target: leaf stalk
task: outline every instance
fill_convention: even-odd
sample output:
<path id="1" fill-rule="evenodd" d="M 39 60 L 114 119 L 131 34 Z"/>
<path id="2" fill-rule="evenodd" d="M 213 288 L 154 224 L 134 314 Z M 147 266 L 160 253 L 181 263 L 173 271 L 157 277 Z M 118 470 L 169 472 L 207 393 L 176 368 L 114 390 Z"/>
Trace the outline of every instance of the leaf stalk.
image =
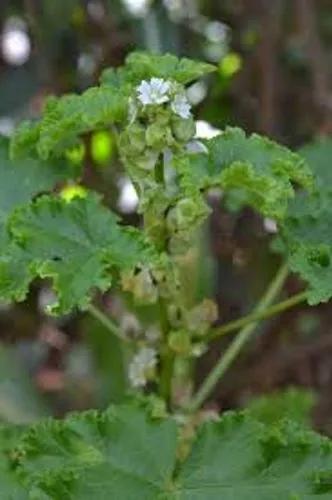
<path id="1" fill-rule="evenodd" d="M 130 341 L 130 339 L 124 336 L 119 327 L 112 321 L 110 317 L 103 312 L 92 304 L 91 303 L 88 307 L 87 311 L 96 319 L 107 329 L 114 335 L 120 339 L 121 341 L 128 342 Z"/>
<path id="2" fill-rule="evenodd" d="M 258 324 L 260 320 L 272 315 L 271 311 L 280 312 L 304 300 L 304 294 L 299 294 L 281 303 L 277 304 L 274 309 L 270 308 L 271 304 L 280 292 L 284 284 L 288 274 L 287 264 L 283 264 L 280 268 L 261 299 L 252 314 L 237 321 L 237 328 L 242 325 L 243 327 L 236 336 L 222 355 L 217 363 L 206 378 L 188 406 L 187 411 L 192 412 L 197 411 L 213 390 L 220 379 L 229 368 L 251 336 Z"/>

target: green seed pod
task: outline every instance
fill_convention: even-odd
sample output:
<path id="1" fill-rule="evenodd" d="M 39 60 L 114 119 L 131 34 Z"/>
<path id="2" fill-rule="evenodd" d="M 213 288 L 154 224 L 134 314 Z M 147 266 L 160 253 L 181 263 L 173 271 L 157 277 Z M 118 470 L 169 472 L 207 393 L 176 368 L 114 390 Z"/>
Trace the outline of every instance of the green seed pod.
<path id="1" fill-rule="evenodd" d="M 133 124 L 128 127 L 120 136 L 119 143 L 120 148 L 124 153 L 127 156 L 141 154 L 144 150 L 146 146 L 145 137 L 145 131 L 143 127 L 137 124 Z"/>
<path id="2" fill-rule="evenodd" d="M 197 206 L 196 200 L 189 198 L 185 198 L 178 201 L 175 207 L 170 210 L 167 216 L 167 223 L 168 227 L 171 231 L 178 230 L 182 230 L 187 228 L 202 212 L 201 207 Z"/>
<path id="3" fill-rule="evenodd" d="M 154 168 L 157 162 L 158 158 L 158 154 L 150 150 L 146 150 L 143 155 L 139 156 L 134 159 L 134 163 L 136 168 L 142 170 L 148 171 L 152 171 Z"/>
<path id="4" fill-rule="evenodd" d="M 198 334 L 203 335 L 208 331 L 212 324 L 212 323 L 216 321 L 218 317 L 218 311 L 217 306 L 215 302 L 209 299 L 204 299 L 204 300 L 186 313 L 186 324 L 190 332 L 200 333 Z"/>
<path id="5" fill-rule="evenodd" d="M 170 332 L 168 340 L 169 347 L 178 354 L 186 356 L 186 355 L 190 355 L 191 351 L 191 342 L 190 337 L 188 332 L 184 330 L 176 330 Z"/>
<path id="6" fill-rule="evenodd" d="M 195 135 L 196 131 L 196 127 L 195 122 L 193 118 L 185 119 L 178 117 L 172 117 L 172 130 L 175 137 L 178 140 L 185 143 L 191 140 Z"/>
<path id="7" fill-rule="evenodd" d="M 121 279 L 123 290 L 131 292 L 138 303 L 151 304 L 156 302 L 158 297 L 158 291 L 153 279 L 151 272 L 148 268 L 144 268 L 136 274 L 133 272 L 126 272 L 122 273 Z"/>
<path id="8" fill-rule="evenodd" d="M 151 147 L 155 149 L 160 150 L 164 148 L 166 144 L 167 128 L 169 127 L 164 127 L 159 124 L 160 123 L 153 123 L 146 129 L 145 138 L 147 146 Z"/>
<path id="9" fill-rule="evenodd" d="M 168 125 L 169 125 L 171 114 L 169 109 L 158 109 L 157 115 L 156 116 L 154 120 L 154 123 L 158 123 L 159 126 L 164 127 Z"/>

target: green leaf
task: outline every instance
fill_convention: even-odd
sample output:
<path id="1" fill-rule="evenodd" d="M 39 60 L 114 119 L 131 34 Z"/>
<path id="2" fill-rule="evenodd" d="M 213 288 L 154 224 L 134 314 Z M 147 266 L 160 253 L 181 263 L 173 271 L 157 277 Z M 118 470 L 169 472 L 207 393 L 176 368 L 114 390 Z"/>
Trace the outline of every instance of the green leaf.
<path id="1" fill-rule="evenodd" d="M 106 86 L 91 87 L 81 95 L 70 94 L 59 98 L 49 98 L 45 107 L 41 121 L 29 132 L 29 124 L 23 124 L 18 129 L 12 140 L 11 152 L 13 156 L 28 153 L 34 146 L 41 158 L 46 159 L 53 155 L 60 156 L 69 148 L 77 143 L 79 135 L 93 130 L 97 128 L 109 127 L 113 123 L 123 120 L 126 116 L 127 110 L 127 96 L 118 89 Z"/>
<path id="2" fill-rule="evenodd" d="M 33 156 L 35 151 L 36 144 L 39 138 L 40 130 L 40 126 L 39 122 L 27 120 L 20 123 L 16 129 L 10 143 L 10 156 L 13 160 L 31 155 Z"/>
<path id="3" fill-rule="evenodd" d="M 172 79 L 184 84 L 199 78 L 207 73 L 215 71 L 216 69 L 213 65 L 192 60 L 185 58 L 180 59 L 171 54 L 157 55 L 138 51 L 130 54 L 126 59 L 126 65 L 135 76 L 141 80 L 146 78 L 157 77 L 167 79 Z"/>
<path id="4" fill-rule="evenodd" d="M 279 145 L 268 139 L 255 134 L 247 137 L 241 129 L 235 128 L 227 128 L 223 133 L 205 143 L 209 153 L 194 154 L 188 155 L 178 162 L 177 166 L 182 178 L 182 185 L 187 192 L 192 194 L 198 190 L 206 190 L 211 187 L 220 187 L 224 192 L 233 194 L 235 193 L 241 205 L 249 205 L 264 215 L 277 219 L 281 219 L 285 216 L 289 200 L 294 196 L 294 184 L 307 188 L 312 186 L 312 176 L 308 167 L 300 156 Z"/>
<path id="5" fill-rule="evenodd" d="M 308 293 L 307 297 L 308 303 L 312 305 L 328 301 L 332 296 L 332 237 L 331 233 L 332 215 L 332 196 L 323 198 L 312 198 L 298 195 L 297 201 L 291 204 L 289 215 L 283 223 L 281 227 L 281 235 L 284 247 L 283 248 L 287 256 L 290 269 L 294 272 L 299 274 L 302 279 L 308 284 Z"/>
<path id="6" fill-rule="evenodd" d="M 16 475 L 14 464 L 14 455 L 12 451 L 15 447 L 23 430 L 22 428 L 11 426 L 6 426 L 2 425 L 0 429 L 0 497 L 6 500 L 26 500 L 30 499 L 27 489 L 23 485 L 21 479 L 17 473 Z"/>
<path id="7" fill-rule="evenodd" d="M 311 196 L 300 191 L 290 205 L 287 216 L 281 225 L 282 250 L 286 253 L 290 269 L 299 275 L 308 285 L 308 302 L 312 305 L 328 301 L 332 296 L 332 236 L 331 232 L 332 216 L 332 191 L 330 181 L 330 166 L 332 155 L 332 141 L 324 140 L 306 146 L 301 150 L 316 176 L 317 191 Z"/>
<path id="8" fill-rule="evenodd" d="M 152 419 L 147 412 L 137 405 L 126 405 L 118 407 L 114 407 L 102 414 L 91 412 L 71 416 L 64 422 L 51 421 L 38 425 L 25 436 L 22 448 L 24 457 L 21 466 L 30 483 L 40 485 L 55 500 L 66 498 L 80 500 L 111 498 L 131 500 L 153 500 L 160 497 L 169 487 L 175 463 L 176 439 L 176 426 L 173 420 L 160 420 Z"/>
<path id="9" fill-rule="evenodd" d="M 130 83 L 135 85 L 144 79 L 148 79 L 155 77 L 174 80 L 182 84 L 186 84 L 216 70 L 215 66 L 205 63 L 185 58 L 180 59 L 174 55 L 168 53 L 163 55 L 159 55 L 141 51 L 129 53 L 126 59 L 124 68 L 116 71 L 112 70 L 105 70 L 101 78 L 102 83 L 118 87 Z"/>
<path id="10" fill-rule="evenodd" d="M 315 403 L 315 397 L 312 391 L 305 389 L 296 387 L 292 388 L 266 395 L 260 396 L 252 400 L 247 407 L 247 409 L 252 417 L 257 420 L 267 424 L 274 424 L 286 418 L 303 425 L 309 426 L 311 419 L 311 412 Z"/>
<path id="11" fill-rule="evenodd" d="M 94 411 L 72 416 L 63 421 L 50 421 L 38 424 L 24 435 L 19 448 L 21 459 L 19 467 L 20 472 L 30 486 L 38 487 L 53 500 L 101 500 L 112 498 L 131 500 L 232 500 L 319 499 L 330 499 L 332 492 L 332 445 L 330 441 L 293 423 L 284 423 L 269 427 L 257 422 L 245 413 L 227 413 L 217 422 L 209 422 L 200 427 L 189 456 L 182 464 L 176 461 L 177 431 L 174 419 L 169 417 L 154 419 L 144 406 L 138 403 L 130 403 L 121 406 L 114 407 L 101 414 Z"/>
<path id="12" fill-rule="evenodd" d="M 16 208 L 30 202 L 31 199 L 40 193 L 50 191 L 58 183 L 67 179 L 71 174 L 65 161 L 61 161 L 43 162 L 39 160 L 30 159 L 26 159 L 11 161 L 8 155 L 8 140 L 4 138 L 0 138 L 0 176 L 1 180 L 0 187 L 0 252 L 1 252 L 7 240 L 5 227 L 9 216 Z"/>
<path id="13" fill-rule="evenodd" d="M 332 171 L 331 167 L 332 153 L 332 139 L 328 138 L 322 138 L 306 145 L 298 151 L 305 159 L 314 173 L 315 175 L 316 184 L 321 194 L 327 192 L 332 192 Z"/>
<path id="14" fill-rule="evenodd" d="M 299 499 L 332 498 L 332 444 L 311 432 L 302 430 L 294 424 L 284 424 L 278 427 L 267 428 L 243 414 L 231 414 L 223 416 L 219 423 L 207 423 L 200 431 L 190 456 L 182 467 L 178 479 L 181 500 L 252 500 Z"/>
<path id="15" fill-rule="evenodd" d="M 61 198 L 45 196 L 28 206 L 16 211 L 11 218 L 9 226 L 11 245 L 8 251 L 0 260 L 0 297 L 4 300 L 22 300 L 26 294 L 29 284 L 34 277 L 51 278 L 59 301 L 50 308 L 55 313 L 66 313 L 74 307 L 85 308 L 90 303 L 92 292 L 96 289 L 105 292 L 111 285 L 111 269 L 120 270 L 134 267 L 138 264 L 152 258 L 153 251 L 138 230 L 119 226 L 118 217 L 102 205 L 98 196 L 91 194 L 82 199 L 76 198 L 69 202 Z"/>

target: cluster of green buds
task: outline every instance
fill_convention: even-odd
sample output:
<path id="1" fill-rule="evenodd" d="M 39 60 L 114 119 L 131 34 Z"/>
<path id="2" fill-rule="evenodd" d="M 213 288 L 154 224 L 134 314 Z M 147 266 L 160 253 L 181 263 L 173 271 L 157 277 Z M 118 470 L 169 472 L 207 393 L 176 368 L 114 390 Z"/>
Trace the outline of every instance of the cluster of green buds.
<path id="1" fill-rule="evenodd" d="M 188 357 L 194 357 L 199 356 L 204 352 L 206 347 L 204 337 L 218 317 L 217 306 L 211 299 L 205 299 L 193 308 L 188 310 L 183 311 L 181 321 L 182 325 L 171 331 L 168 340 L 168 345 L 176 354 Z"/>
<path id="2" fill-rule="evenodd" d="M 182 254 L 188 250 L 188 242 L 191 241 L 192 235 L 200 225 L 203 220 L 209 215 L 210 209 L 200 196 L 191 197 L 187 197 L 177 200 L 175 204 L 169 209 L 166 218 L 166 224 L 170 235 L 172 235 L 169 242 L 170 251 L 174 254 Z"/>
<path id="3" fill-rule="evenodd" d="M 135 94 L 130 98 L 128 124 L 121 134 L 119 141 L 120 152 L 127 164 L 132 165 L 137 169 L 147 172 L 153 170 L 161 156 L 166 157 L 175 152 L 180 151 L 193 139 L 196 130 L 195 123 L 191 113 L 191 106 L 187 99 L 184 87 L 175 81 L 158 78 L 152 78 L 148 81 L 144 80 L 135 88 Z"/>
<path id="4" fill-rule="evenodd" d="M 158 289 L 156 285 L 156 281 L 154 277 L 152 269 L 148 266 L 144 266 L 141 268 L 123 272 L 121 275 L 121 284 L 123 290 L 132 293 L 134 298 L 137 303 L 153 304 L 157 301 L 158 297 Z"/>

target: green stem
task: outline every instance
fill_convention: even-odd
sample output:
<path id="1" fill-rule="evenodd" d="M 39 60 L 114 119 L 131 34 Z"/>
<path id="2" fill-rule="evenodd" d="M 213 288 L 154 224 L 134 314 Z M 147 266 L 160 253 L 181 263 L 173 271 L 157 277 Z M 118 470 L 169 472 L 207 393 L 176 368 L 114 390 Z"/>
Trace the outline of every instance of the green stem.
<path id="1" fill-rule="evenodd" d="M 173 353 L 169 350 L 168 344 L 169 324 L 167 314 L 167 305 L 164 299 L 160 298 L 159 301 L 159 316 L 161 328 L 163 336 L 163 345 L 161 353 L 161 363 L 160 376 L 159 389 L 160 395 L 169 405 L 171 398 L 172 379 L 173 373 L 174 361 L 174 357 Z"/>
<path id="2" fill-rule="evenodd" d="M 255 329 L 260 319 L 257 319 L 247 324 L 240 331 L 228 347 L 215 366 L 208 375 L 202 384 L 197 393 L 192 400 L 188 407 L 188 411 L 193 412 L 197 411 L 212 391 L 220 379 L 231 365 L 238 355 L 242 348 L 246 343 Z M 288 270 L 286 264 L 283 264 L 279 270 L 263 296 L 257 305 L 254 312 L 254 314 L 261 313 L 267 309 L 281 290 L 288 274 Z"/>
<path id="3" fill-rule="evenodd" d="M 258 320 L 266 319 L 286 310 L 306 300 L 307 296 L 307 292 L 301 292 L 294 295 L 287 299 L 269 307 L 264 310 L 260 311 L 255 311 L 239 319 L 230 322 L 215 329 L 208 334 L 206 338 L 209 341 L 213 340 L 244 327 L 249 324 Z"/>
<path id="4" fill-rule="evenodd" d="M 88 307 L 87 311 L 102 324 L 106 328 L 114 335 L 124 342 L 128 342 L 131 340 L 129 339 L 123 335 L 120 329 L 111 319 L 109 319 L 111 318 L 93 305 L 91 303 Z"/>
<path id="5" fill-rule="evenodd" d="M 160 396 L 161 396 L 169 406 L 173 402 L 171 401 L 172 397 L 172 383 L 173 373 L 175 358 L 173 354 L 167 346 L 165 352 L 161 354 L 161 369 L 159 387 Z"/>

